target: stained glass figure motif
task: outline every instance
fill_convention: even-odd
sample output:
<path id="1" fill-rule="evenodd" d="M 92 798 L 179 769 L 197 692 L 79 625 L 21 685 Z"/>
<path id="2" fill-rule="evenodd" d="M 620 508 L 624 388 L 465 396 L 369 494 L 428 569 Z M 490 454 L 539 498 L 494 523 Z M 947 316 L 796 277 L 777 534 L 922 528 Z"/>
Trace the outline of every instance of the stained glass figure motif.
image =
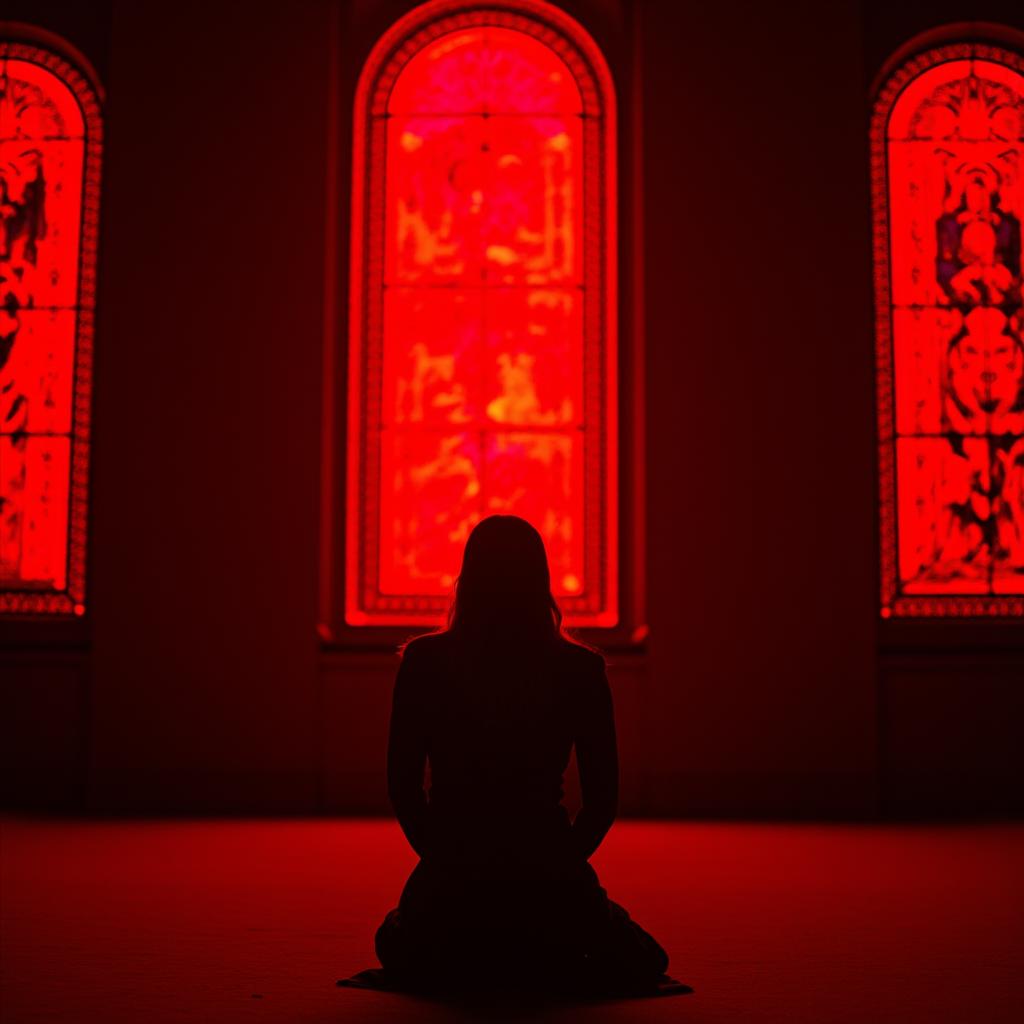
<path id="1" fill-rule="evenodd" d="M 83 76 L 55 54 L 31 45 L 0 40 L 0 612 L 78 614 L 84 612 L 89 409 L 101 124 L 96 95 Z"/>
<path id="2" fill-rule="evenodd" d="M 1024 212 L 1024 62 L 1018 55 L 989 46 L 959 45 L 934 49 L 910 62 L 891 79 L 880 96 L 873 125 L 881 494 L 882 615 L 1019 615 L 1024 613 L 1024 325 L 1021 222 Z"/>
<path id="3" fill-rule="evenodd" d="M 556 596 L 576 624 L 615 624 L 614 339 L 610 88 L 593 70 L 604 66 L 595 50 L 584 59 L 576 38 L 524 15 L 474 9 L 431 20 L 363 83 L 362 152 L 356 152 L 356 217 L 349 391 L 350 417 L 347 622 L 360 625 L 436 622 L 445 609 L 468 533 L 483 516 L 500 511 L 529 519 L 545 538 Z"/>

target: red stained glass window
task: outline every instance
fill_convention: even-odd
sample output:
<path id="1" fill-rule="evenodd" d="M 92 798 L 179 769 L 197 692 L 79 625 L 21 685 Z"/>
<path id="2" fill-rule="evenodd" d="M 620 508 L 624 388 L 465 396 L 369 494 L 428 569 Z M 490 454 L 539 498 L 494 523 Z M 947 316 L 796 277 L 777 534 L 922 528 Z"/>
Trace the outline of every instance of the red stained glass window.
<path id="1" fill-rule="evenodd" d="M 84 612 L 90 387 L 101 126 L 96 92 L 78 70 L 45 48 L 0 39 L 0 612 L 78 614 Z"/>
<path id="2" fill-rule="evenodd" d="M 872 125 L 881 488 L 882 616 L 960 615 L 1009 616 L 1024 614 L 1024 305 L 1021 226 L 1024 211 L 1024 58 L 1002 49 L 981 45 L 953 45 L 934 49 L 909 62 L 892 76 L 880 95 Z"/>
<path id="3" fill-rule="evenodd" d="M 491 10 L 446 1 L 426 4 L 395 25 L 371 55 L 357 95 L 350 342 L 346 622 L 353 625 L 435 623 L 446 608 L 467 534 L 483 516 L 501 511 L 532 521 L 546 541 L 554 589 L 571 624 L 611 626 L 617 621 L 614 113 L 610 78 L 599 51 L 577 24 L 549 4 L 523 0 Z"/>

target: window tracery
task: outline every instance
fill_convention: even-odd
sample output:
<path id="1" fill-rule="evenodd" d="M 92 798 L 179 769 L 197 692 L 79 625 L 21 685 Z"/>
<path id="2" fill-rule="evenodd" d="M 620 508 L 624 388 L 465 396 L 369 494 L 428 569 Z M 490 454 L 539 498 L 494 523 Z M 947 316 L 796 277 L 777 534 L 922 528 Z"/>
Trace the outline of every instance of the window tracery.
<path id="1" fill-rule="evenodd" d="M 1021 269 L 1021 219 L 1024 214 L 1024 60 L 1009 51 L 986 45 L 964 44 L 938 47 L 910 61 L 891 77 L 879 97 L 872 126 L 881 484 L 882 615 L 1018 615 L 1024 613 L 1024 308 Z"/>
<path id="2" fill-rule="evenodd" d="M 14 40 L 0 40 L 0 612 L 76 614 L 84 613 L 91 368 L 102 124 L 96 92 L 80 71 L 49 49 Z"/>
<path id="3" fill-rule="evenodd" d="M 474 523 L 487 514 L 506 511 L 529 519 L 545 537 L 554 587 L 570 623 L 613 626 L 617 618 L 614 102 L 608 70 L 592 41 L 569 18 L 548 4 L 525 0 L 484 9 L 443 0 L 419 8 L 396 25 L 370 56 L 357 98 L 350 340 L 346 622 L 352 625 L 434 623 L 445 609 L 465 540 Z"/>

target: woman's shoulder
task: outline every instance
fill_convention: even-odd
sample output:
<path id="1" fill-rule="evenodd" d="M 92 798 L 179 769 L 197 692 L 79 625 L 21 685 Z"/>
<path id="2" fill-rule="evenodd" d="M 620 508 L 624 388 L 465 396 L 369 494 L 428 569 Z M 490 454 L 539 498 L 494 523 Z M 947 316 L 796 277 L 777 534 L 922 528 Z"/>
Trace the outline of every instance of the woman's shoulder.
<path id="1" fill-rule="evenodd" d="M 438 655 L 449 648 L 449 638 L 447 632 L 436 632 L 417 636 L 405 643 L 401 650 L 402 660 L 419 661 Z"/>
<path id="2" fill-rule="evenodd" d="M 557 637 L 553 646 L 533 650 L 532 657 L 553 658 L 563 671 L 567 670 L 575 675 L 588 676 L 604 672 L 606 664 L 603 654 L 595 649 L 566 637 Z M 456 657 L 461 653 L 465 653 L 459 645 L 457 637 L 446 630 L 417 636 L 406 643 L 402 650 L 402 659 L 419 664 L 449 657 Z"/>
<path id="3" fill-rule="evenodd" d="M 606 666 L 605 658 L 600 651 L 562 636 L 558 641 L 557 654 L 562 659 L 578 673 L 588 675 L 598 672 L 603 672 Z"/>

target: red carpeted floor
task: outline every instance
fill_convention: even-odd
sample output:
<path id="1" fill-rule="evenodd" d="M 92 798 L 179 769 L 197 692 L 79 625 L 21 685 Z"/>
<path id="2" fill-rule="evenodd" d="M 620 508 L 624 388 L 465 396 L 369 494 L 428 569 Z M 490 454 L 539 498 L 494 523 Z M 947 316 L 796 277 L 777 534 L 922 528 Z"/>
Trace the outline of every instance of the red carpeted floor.
<path id="1" fill-rule="evenodd" d="M 334 980 L 374 964 L 371 939 L 378 920 L 393 904 L 413 860 L 395 824 L 363 821 L 258 822 L 62 823 L 15 821 L 3 825 L 2 1021 L 120 1022 L 284 1022 L 497 1020 L 746 1022 L 996 1024 L 1024 1021 L 1024 827 L 890 827 L 619 823 L 594 861 L 605 885 L 670 951 L 673 975 L 695 986 L 695 995 L 583 1005 L 518 1004 L 502 999 L 459 1006 L 386 993 L 336 988 Z"/>

